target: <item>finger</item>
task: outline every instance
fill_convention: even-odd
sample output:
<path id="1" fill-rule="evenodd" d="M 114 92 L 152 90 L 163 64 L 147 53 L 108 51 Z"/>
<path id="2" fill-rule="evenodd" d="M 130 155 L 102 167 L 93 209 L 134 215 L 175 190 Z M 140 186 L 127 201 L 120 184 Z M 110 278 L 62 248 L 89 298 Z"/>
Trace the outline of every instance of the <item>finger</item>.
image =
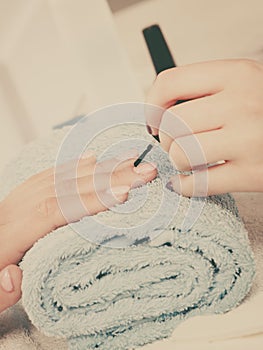
<path id="1" fill-rule="evenodd" d="M 133 149 L 114 158 L 103 161 L 96 164 L 96 159 L 94 151 L 86 151 L 82 157 L 82 158 L 69 161 L 54 168 L 48 169 L 31 177 L 9 194 L 5 201 L 12 202 L 15 196 L 17 205 L 21 204 L 24 205 L 25 197 L 26 196 L 27 201 L 33 187 L 38 190 L 33 193 L 34 197 L 40 191 L 44 192 L 50 196 L 54 196 L 55 194 L 54 185 L 64 182 L 65 184 L 65 190 L 72 187 L 76 188 L 75 184 L 73 184 L 74 180 L 67 184 L 67 179 L 74 179 L 78 177 L 88 176 L 94 174 L 95 169 L 97 174 L 111 171 L 116 167 L 120 169 L 127 166 L 126 161 L 130 163 L 132 162 L 132 158 L 138 158 L 138 150 Z M 68 191 L 69 195 L 72 191 Z M 47 188 L 49 189 L 47 193 Z"/>
<path id="2" fill-rule="evenodd" d="M 199 133 L 218 129 L 222 128 L 225 122 L 225 116 L 229 114 L 229 110 L 231 107 L 230 103 L 226 103 L 226 99 L 223 92 L 215 95 L 204 97 L 199 99 L 193 100 L 171 107 L 164 112 L 159 129 L 159 135 L 161 139 L 161 133 L 169 133 L 173 139 L 194 133 Z"/>
<path id="3" fill-rule="evenodd" d="M 178 193 L 188 197 L 207 196 L 225 193 L 230 192 L 238 192 L 242 190 L 242 184 L 247 179 L 242 179 L 243 176 L 238 166 L 232 162 L 226 162 L 225 164 L 213 166 L 213 167 L 200 171 L 195 172 L 193 175 L 184 176 L 186 175 L 177 175 L 172 178 L 171 177 L 171 181 L 167 187 L 172 186 L 173 190 Z M 237 182 L 237 178 L 239 179 Z"/>
<path id="4" fill-rule="evenodd" d="M 68 161 L 68 162 L 55 166 L 55 168 L 50 168 L 42 172 L 38 173 L 34 175 L 29 178 L 19 186 L 14 189 L 7 197 L 8 200 L 12 201 L 15 196 L 16 199 L 19 198 L 22 203 L 25 199 L 23 194 L 27 194 L 31 192 L 31 188 L 34 187 L 40 189 L 54 184 L 55 180 L 55 174 L 64 178 L 69 178 L 76 177 L 76 173 L 80 176 L 85 172 L 86 175 L 93 174 L 96 162 L 95 152 L 91 151 L 86 153 L 82 158 Z"/>
<path id="5" fill-rule="evenodd" d="M 112 187 L 123 186 L 128 185 L 126 186 L 135 187 L 144 184 L 152 180 L 156 177 L 157 173 L 157 169 L 155 164 L 151 163 L 141 163 L 138 167 L 134 167 L 135 157 L 134 159 L 127 161 L 114 169 L 107 173 L 97 173 L 95 172 L 93 176 L 87 176 L 77 179 L 77 181 L 73 179 L 59 183 L 56 187 L 56 195 L 67 195 L 71 194 L 78 193 L 82 194 L 87 193 L 105 191 Z"/>
<path id="6" fill-rule="evenodd" d="M 118 154 L 114 157 L 106 160 L 100 163 L 100 164 L 104 163 L 107 164 L 107 161 L 111 161 L 113 160 L 118 161 L 118 165 L 119 164 L 122 162 L 124 162 L 130 160 L 134 158 L 137 158 L 139 154 L 138 150 L 135 148 L 133 148 Z"/>
<path id="7" fill-rule="evenodd" d="M 87 171 L 92 172 L 94 167 L 96 163 L 96 155 L 94 151 L 92 150 L 86 150 L 81 156 L 71 160 L 64 163 L 55 164 L 54 172 L 59 173 L 57 174 L 64 173 L 71 173 L 73 172 L 75 174 L 83 168 Z"/>
<path id="8" fill-rule="evenodd" d="M 118 186 L 110 188 L 104 191 L 99 192 L 92 194 L 93 198 L 91 202 L 91 195 L 87 194 L 81 195 L 82 201 L 86 209 L 84 215 L 93 215 L 111 208 L 118 204 L 125 202 L 128 198 L 128 193 L 130 189 L 130 186 L 124 185 L 118 185 Z"/>
<path id="9" fill-rule="evenodd" d="M 229 139 L 225 134 L 224 130 L 220 129 L 198 134 L 189 135 L 184 137 L 181 137 L 173 141 L 169 146 L 169 157 L 175 168 L 180 171 L 185 171 L 194 170 L 203 166 L 221 161 L 226 161 L 234 159 L 234 150 Z"/>
<path id="10" fill-rule="evenodd" d="M 79 193 L 90 193 L 95 191 L 99 192 L 107 189 L 111 187 L 126 185 L 131 186 L 136 183 L 146 183 L 156 177 L 157 173 L 156 165 L 152 164 L 142 164 L 136 169 L 134 165 L 135 158 L 127 160 L 123 161 L 115 159 L 108 160 L 99 166 L 94 168 L 94 174 L 77 178 L 65 179 L 63 174 L 56 179 L 55 187 L 53 184 L 45 188 L 41 188 L 33 194 L 31 201 L 37 200 L 39 198 L 72 195 Z M 21 208 L 20 215 L 25 215 L 23 208 Z"/>
<path id="11" fill-rule="evenodd" d="M 89 193 L 77 194 L 63 197 L 58 199 L 57 206 L 59 209 L 57 213 L 58 215 L 56 222 L 57 222 L 56 227 L 61 226 L 73 222 L 77 221 L 86 216 L 94 215 L 98 213 L 106 210 L 118 204 L 122 203 L 127 200 L 130 187 L 126 185 L 121 187 L 121 185 L 101 191 L 94 191 Z"/>
<path id="12" fill-rule="evenodd" d="M 93 151 L 87 151 L 78 161 L 78 159 L 70 161 L 64 164 L 58 165 L 56 169 L 56 174 L 64 174 L 65 178 L 76 177 L 76 173 L 78 177 L 80 177 L 93 174 L 95 169 L 97 173 L 102 173 L 110 171 L 117 166 L 121 167 L 125 166 L 125 162 L 138 157 L 138 151 L 135 149 L 131 149 L 113 158 L 110 158 L 96 163 L 96 159 L 95 155 Z M 50 169 L 46 172 L 47 176 L 52 174 L 52 169 Z M 42 174 L 45 175 L 45 173 Z"/>
<path id="13" fill-rule="evenodd" d="M 156 164 L 143 162 L 144 163 L 138 164 L 140 165 L 136 167 L 135 168 L 133 162 L 130 167 L 124 168 L 117 171 L 112 175 L 110 181 L 111 179 L 110 185 L 113 186 L 117 186 L 117 184 L 121 184 L 123 185 L 127 184 L 131 187 L 134 188 L 140 186 L 149 182 L 153 180 L 157 175 L 157 169 Z"/>
<path id="14" fill-rule="evenodd" d="M 78 165 L 77 174 L 76 176 L 74 169 L 70 169 L 66 172 L 62 172 L 56 173 L 56 179 L 55 177 L 56 183 L 61 182 L 66 179 L 72 179 L 84 177 L 91 175 L 96 176 L 100 174 L 113 172 L 116 169 L 121 169 L 127 167 L 127 165 L 132 163 L 138 156 L 138 152 L 135 148 L 128 151 L 119 155 L 114 158 L 107 159 L 102 161 L 90 163 L 85 164 L 81 159 Z"/>
<path id="15" fill-rule="evenodd" d="M 10 264 L 15 264 L 19 262 L 23 256 L 25 251 L 31 248 L 34 243 L 48 233 L 57 228 L 79 220 L 85 216 L 92 215 L 105 210 L 125 201 L 128 197 L 129 186 L 118 186 L 109 190 L 95 193 L 87 193 L 81 196 L 77 195 L 66 196 L 59 199 L 52 197 L 46 198 L 42 201 L 36 204 L 35 208 L 32 208 L 30 213 L 21 221 L 17 220 L 9 224 L 5 233 L 1 234 L 1 261 Z"/>
<path id="16" fill-rule="evenodd" d="M 89 193 L 95 191 L 99 191 L 110 188 L 110 183 L 111 175 L 122 171 L 122 169 L 131 169 L 136 158 L 123 161 L 113 158 L 93 165 L 84 169 L 82 168 L 78 173 L 78 177 L 74 174 L 64 173 L 56 174 L 54 184 L 52 181 L 42 182 L 40 187 L 37 188 L 28 199 L 32 201 L 36 201 L 40 198 L 72 195 L 80 193 Z M 21 208 L 20 215 L 25 215 L 23 208 Z M 122 184 L 129 184 L 128 181 L 122 181 Z"/>
<path id="17" fill-rule="evenodd" d="M 113 173 L 97 173 L 76 179 L 69 179 L 64 180 L 62 175 L 62 179 L 58 178 L 55 184 L 49 185 L 48 187 L 44 187 L 34 191 L 31 196 L 27 193 L 27 206 L 24 205 L 24 201 L 16 202 L 17 213 L 16 220 L 22 220 L 26 217 L 31 217 L 31 211 L 35 209 L 35 203 L 44 202 L 44 198 L 50 199 L 55 197 L 62 198 L 66 196 L 79 196 L 79 194 L 84 194 L 96 192 L 105 191 L 111 187 L 124 186 L 136 187 L 151 181 L 156 177 L 157 173 L 156 165 L 151 163 L 147 164 L 143 163 L 135 169 L 134 165 L 135 158 L 121 162 L 114 159 L 107 161 L 107 170 L 113 168 Z M 5 206 L 5 223 L 14 221 L 13 214 L 13 208 L 9 208 L 8 203 Z M 115 165 L 119 163 L 115 170 Z M 40 206 L 46 207 L 42 203 Z"/>
<path id="18" fill-rule="evenodd" d="M 117 167 L 121 168 L 126 166 L 127 162 L 131 162 L 131 160 L 138 157 L 138 153 L 137 149 L 131 149 L 127 151 L 120 154 L 115 157 L 103 160 L 103 161 L 94 162 L 91 166 L 88 167 L 88 170 L 84 163 L 80 161 L 77 176 L 81 177 L 94 174 L 94 172 L 99 173 L 111 172 L 112 171 Z"/>
<path id="19" fill-rule="evenodd" d="M 65 195 L 69 195 L 74 191 L 76 187 L 75 183 L 77 178 L 83 178 L 87 184 L 92 184 L 91 180 L 95 172 L 99 182 L 100 177 L 102 183 L 104 177 L 102 174 L 106 172 L 114 171 L 115 168 L 120 169 L 127 167 L 127 165 L 132 163 L 138 155 L 138 150 L 132 151 L 128 152 L 115 158 L 109 159 L 96 163 L 96 159 L 95 156 L 88 156 L 79 160 L 76 159 L 55 168 L 54 171 L 48 171 L 44 174 L 39 174 L 38 181 L 34 182 L 28 181 L 25 185 L 26 187 L 21 188 L 20 192 L 24 191 L 28 193 L 27 189 L 32 186 L 36 186 L 38 190 L 43 192 L 50 196 L 55 196 L 55 187 L 62 186 Z M 90 191 L 93 187 L 88 186 L 85 191 Z M 47 191 L 48 187 L 50 191 Z M 130 158 L 134 157 L 134 159 Z"/>
<path id="20" fill-rule="evenodd" d="M 21 269 L 17 266 L 15 265 L 11 265 L 6 267 L 0 272 L 0 313 L 4 310 L 13 305 L 21 298 L 21 291 L 22 273 Z"/>
<path id="21" fill-rule="evenodd" d="M 215 94 L 223 90 L 225 85 L 225 76 L 229 76 L 233 65 L 231 61 L 218 60 L 218 61 L 205 62 L 192 64 L 166 70 L 159 74 L 148 94 L 146 102 L 149 104 L 157 106 L 166 109 L 174 105 L 179 100 L 185 100 L 194 99 Z M 157 108 L 156 113 L 150 113 L 154 110 L 151 107 L 146 114 L 146 122 L 151 128 L 152 134 L 156 135 L 161 121 L 162 113 Z"/>
<path id="22" fill-rule="evenodd" d="M 91 150 L 87 150 L 79 159 L 73 159 L 60 164 L 55 164 L 55 166 L 44 171 L 34 175 L 25 182 L 30 181 L 30 184 L 32 184 L 34 180 L 35 182 L 39 182 L 46 179 L 47 177 L 52 176 L 53 176 L 55 172 L 58 173 L 77 172 L 78 167 L 83 167 L 91 170 L 92 172 L 93 167 L 96 162 L 96 157 L 95 153 Z"/>
<path id="23" fill-rule="evenodd" d="M 132 157 L 126 158 L 118 157 L 110 159 L 100 162 L 98 162 L 95 169 L 94 170 L 94 176 L 98 174 L 105 173 L 113 173 L 114 171 L 123 169 L 130 165 L 134 163 L 138 156 L 138 152 L 136 150 L 136 152 Z"/>
<path id="24" fill-rule="evenodd" d="M 62 186 L 61 192 L 63 188 L 64 195 L 76 192 L 76 177 L 82 178 L 84 175 L 87 183 L 93 182 L 88 180 L 92 179 L 95 169 L 98 174 L 114 169 L 118 165 L 120 169 L 127 166 L 127 161 L 129 164 L 133 161 L 129 157 L 138 157 L 138 151 L 131 150 L 130 152 L 108 160 L 106 160 L 96 164 L 96 159 L 93 152 L 86 152 L 84 156 L 80 160 L 76 159 L 65 163 L 53 168 L 48 169 L 31 177 L 9 194 L 7 198 L 5 199 L 6 207 L 8 207 L 8 202 L 13 203 L 15 198 L 17 206 L 24 206 L 24 201 L 29 199 L 31 192 L 33 197 L 40 197 L 42 192 L 43 195 L 52 197 L 56 195 L 55 185 L 57 187 Z M 32 188 L 36 189 L 32 194 Z M 90 190 L 87 187 L 86 191 Z M 22 209 L 21 214 L 24 213 Z M 7 221 L 8 217 L 6 217 Z"/>

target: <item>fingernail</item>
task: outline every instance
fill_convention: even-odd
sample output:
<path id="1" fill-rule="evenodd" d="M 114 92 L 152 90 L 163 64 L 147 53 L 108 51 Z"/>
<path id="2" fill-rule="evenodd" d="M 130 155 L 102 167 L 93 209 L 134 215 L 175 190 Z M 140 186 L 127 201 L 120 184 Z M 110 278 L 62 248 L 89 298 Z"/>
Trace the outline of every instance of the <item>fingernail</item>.
<path id="1" fill-rule="evenodd" d="M 110 194 L 117 195 L 115 196 L 126 194 L 130 189 L 130 187 L 128 186 L 115 186 L 117 187 L 108 188 L 106 192 Z"/>
<path id="2" fill-rule="evenodd" d="M 147 132 L 151 135 L 152 135 L 152 130 L 150 126 L 148 125 L 146 125 Z"/>
<path id="3" fill-rule="evenodd" d="M 5 269 L 1 271 L 0 276 L 0 284 L 3 290 L 9 293 L 13 291 L 14 289 L 13 283 L 11 277 L 9 273 L 8 268 L 5 268 Z"/>
<path id="4" fill-rule="evenodd" d="M 124 202 L 122 201 L 125 200 L 124 196 L 125 194 L 126 196 L 130 189 L 130 186 L 124 186 L 119 186 L 108 188 L 106 191 L 99 194 L 99 198 L 101 202 L 105 207 L 109 208 L 113 207 L 118 203 Z"/>
<path id="5" fill-rule="evenodd" d="M 137 158 L 138 156 L 138 151 L 136 149 L 133 149 L 129 150 L 117 156 L 116 155 L 116 159 L 123 161 L 126 160 L 134 158 Z"/>
<path id="6" fill-rule="evenodd" d="M 182 191 L 180 179 L 180 177 L 175 175 L 176 176 L 173 176 L 171 180 L 166 184 L 166 188 L 175 193 L 179 194 L 183 193 L 180 191 Z"/>
<path id="7" fill-rule="evenodd" d="M 166 188 L 171 191 L 174 192 L 174 190 L 173 185 L 171 181 L 170 181 L 166 184 Z"/>
<path id="8" fill-rule="evenodd" d="M 144 163 L 134 168 L 134 171 L 138 174 L 146 174 L 151 172 L 156 169 L 156 165 L 152 163 Z"/>

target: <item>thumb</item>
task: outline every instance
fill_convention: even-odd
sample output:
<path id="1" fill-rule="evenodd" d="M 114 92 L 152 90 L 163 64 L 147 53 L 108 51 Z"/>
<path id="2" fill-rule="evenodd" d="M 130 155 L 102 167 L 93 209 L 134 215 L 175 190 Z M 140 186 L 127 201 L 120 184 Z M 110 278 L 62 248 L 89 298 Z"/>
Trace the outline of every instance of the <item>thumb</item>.
<path id="1" fill-rule="evenodd" d="M 22 274 L 22 270 L 16 265 L 10 265 L 1 270 L 0 273 L 0 313 L 4 310 L 13 305 L 21 298 L 21 292 Z"/>

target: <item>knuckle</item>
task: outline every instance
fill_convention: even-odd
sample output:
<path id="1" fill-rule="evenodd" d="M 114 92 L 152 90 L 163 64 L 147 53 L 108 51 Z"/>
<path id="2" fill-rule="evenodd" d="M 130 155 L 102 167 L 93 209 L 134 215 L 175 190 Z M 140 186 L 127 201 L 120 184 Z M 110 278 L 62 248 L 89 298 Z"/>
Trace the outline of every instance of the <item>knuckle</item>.
<path id="1" fill-rule="evenodd" d="M 58 206 L 57 199 L 53 197 L 47 197 L 39 202 L 36 207 L 36 210 L 37 212 L 42 218 L 47 219 L 54 217 L 57 214 L 58 210 Z"/>
<path id="2" fill-rule="evenodd" d="M 184 106 L 177 107 L 174 106 L 169 108 L 163 113 L 160 129 L 168 134 L 174 138 L 176 138 L 192 134 L 193 132 L 191 128 L 189 126 L 184 120 L 182 116 L 185 114 L 180 112 L 183 111 Z"/>
<path id="3" fill-rule="evenodd" d="M 49 193 L 53 196 L 57 195 L 55 194 L 57 193 L 60 197 L 60 195 L 75 194 L 79 193 L 79 183 L 78 179 L 65 179 L 67 180 L 63 180 L 60 182 L 56 183 L 55 187 L 53 187 L 53 191 L 52 192 L 52 187 Z"/>
<path id="4" fill-rule="evenodd" d="M 170 123 L 174 120 L 175 116 L 175 111 L 173 106 L 168 108 L 167 108 L 163 114 L 163 118 L 164 120 L 168 120 Z"/>
<path id="5" fill-rule="evenodd" d="M 150 103 L 154 102 L 157 98 L 157 96 L 163 93 L 164 89 L 171 80 L 171 77 L 177 68 L 170 68 L 159 73 L 156 78 L 152 86 L 147 95 L 147 97 L 146 101 L 149 103 Z"/>
<path id="6" fill-rule="evenodd" d="M 167 69 L 160 72 L 157 76 L 155 82 L 156 85 L 160 85 L 161 86 L 166 83 L 167 79 L 169 79 L 171 75 L 171 73 L 172 73 L 177 69 L 175 68 L 169 68 L 171 69 Z"/>
<path id="7" fill-rule="evenodd" d="M 75 180 L 71 181 L 73 180 L 66 180 L 61 183 L 61 192 L 62 190 L 64 194 L 68 194 L 76 190 L 77 188 L 77 181 Z"/>
<path id="8" fill-rule="evenodd" d="M 236 65 L 238 72 L 244 74 L 258 73 L 260 69 L 262 72 L 262 65 L 257 62 L 257 61 L 250 59 L 239 59 L 238 61 L 237 59 Z"/>

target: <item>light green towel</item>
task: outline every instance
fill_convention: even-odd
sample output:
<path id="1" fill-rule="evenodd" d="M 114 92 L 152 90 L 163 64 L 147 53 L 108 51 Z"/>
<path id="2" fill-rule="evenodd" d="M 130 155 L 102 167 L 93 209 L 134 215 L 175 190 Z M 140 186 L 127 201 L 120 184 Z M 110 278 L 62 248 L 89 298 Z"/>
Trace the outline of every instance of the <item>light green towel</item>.
<path id="1" fill-rule="evenodd" d="M 34 325 L 48 335 L 67 338 L 71 349 L 131 349 L 170 336 L 176 325 L 189 317 L 197 314 L 226 312 L 239 304 L 247 294 L 251 286 L 255 270 L 254 262 L 246 231 L 238 216 L 234 201 L 229 195 L 211 197 L 207 200 L 195 199 L 204 205 L 203 210 L 192 228 L 186 232 L 182 232 L 182 223 L 187 214 L 191 200 L 177 195 L 164 188 L 159 177 L 147 186 L 148 198 L 143 206 L 132 214 L 125 214 L 123 208 L 130 208 L 137 205 L 145 187 L 133 191 L 129 202 L 120 207 L 120 212 L 110 211 L 96 215 L 96 219 L 103 223 L 117 226 L 124 223 L 130 224 L 153 216 L 161 193 L 165 192 L 168 199 L 165 205 L 169 217 L 176 206 L 176 214 L 166 227 L 160 227 L 158 220 L 149 225 L 149 233 L 145 228 L 140 237 L 151 236 L 153 232 L 159 233 L 153 241 L 133 247 L 114 249 L 104 246 L 98 246 L 81 237 L 76 231 L 86 229 L 88 236 L 104 241 L 113 236 L 114 230 L 107 231 L 107 227 L 100 232 L 92 232 L 98 227 L 94 218 L 86 217 L 78 223 L 58 229 L 36 243 L 25 256 L 21 265 L 23 272 L 23 305 Z M 55 131 L 49 139 L 36 142 L 26 147 L 17 161 L 9 166 L 4 175 L 5 187 L 2 196 L 15 185 L 33 173 L 53 164 L 57 150 L 67 130 Z M 133 126 L 108 131 L 109 135 L 102 135 L 93 148 L 100 150 L 102 142 L 104 147 L 123 136 L 130 134 L 131 129 L 133 134 L 147 139 L 142 130 Z M 149 157 L 157 162 L 160 173 L 166 173 L 171 168 L 167 161 L 156 148 Z M 133 233 L 127 230 L 127 237 Z M 115 231 L 118 236 L 118 226 Z"/>

